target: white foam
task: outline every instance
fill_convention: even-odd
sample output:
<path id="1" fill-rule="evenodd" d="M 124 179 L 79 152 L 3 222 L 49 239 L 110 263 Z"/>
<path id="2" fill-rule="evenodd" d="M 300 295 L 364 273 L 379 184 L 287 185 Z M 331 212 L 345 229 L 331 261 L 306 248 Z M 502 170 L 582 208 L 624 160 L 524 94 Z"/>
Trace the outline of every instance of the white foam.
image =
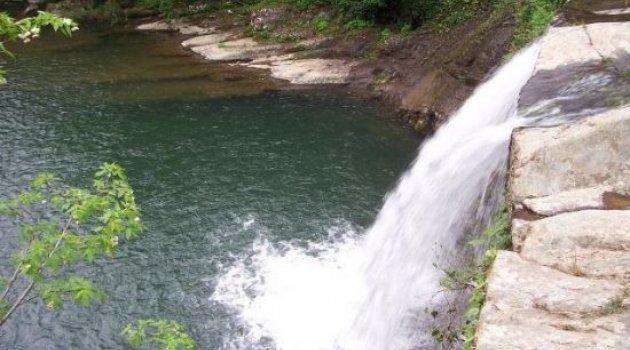
<path id="1" fill-rule="evenodd" d="M 389 194 L 373 226 L 360 239 L 348 223 L 331 227 L 331 231 L 344 232 L 327 241 L 304 248 L 288 245 L 273 246 L 263 239 L 255 242 L 251 252 L 221 276 L 212 298 L 235 310 L 249 331 L 238 345 L 230 342 L 236 348 L 269 348 L 269 338 L 278 350 L 409 350 L 431 340 L 421 330 L 423 320 L 419 311 L 435 300 L 441 274 L 434 266 L 442 254 L 455 251 L 458 243 L 470 230 L 484 225 L 496 208 L 504 179 L 510 134 L 513 127 L 517 125 L 516 106 L 520 90 L 532 73 L 538 52 L 537 47 L 531 47 L 518 55 L 478 88 L 459 111 L 424 145 L 410 170 L 403 175 L 396 189 Z"/>

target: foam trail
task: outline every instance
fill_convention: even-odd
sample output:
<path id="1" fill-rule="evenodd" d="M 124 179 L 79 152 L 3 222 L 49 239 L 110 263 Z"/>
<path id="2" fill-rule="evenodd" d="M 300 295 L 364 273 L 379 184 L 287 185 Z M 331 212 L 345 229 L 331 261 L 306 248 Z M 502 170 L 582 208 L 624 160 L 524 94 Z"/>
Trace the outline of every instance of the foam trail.
<path id="1" fill-rule="evenodd" d="M 515 117 L 519 92 L 532 74 L 538 51 L 535 45 L 517 55 L 477 89 L 456 114 L 423 145 L 412 167 L 402 177 L 395 190 L 389 194 L 372 227 L 361 238 L 348 226 L 331 228 L 347 232 L 338 239 L 304 248 L 288 246 L 274 247 L 262 240 L 255 244 L 253 255 L 235 265 L 221 277 L 212 298 L 234 309 L 249 330 L 239 344 L 231 343 L 236 348 L 271 348 L 286 350 L 407 350 L 422 347 L 428 341 L 420 330 L 422 309 L 435 301 L 441 273 L 434 265 L 456 250 L 466 235 L 486 224 L 497 205 L 505 175 L 509 138 L 512 130 L 520 121 Z"/>

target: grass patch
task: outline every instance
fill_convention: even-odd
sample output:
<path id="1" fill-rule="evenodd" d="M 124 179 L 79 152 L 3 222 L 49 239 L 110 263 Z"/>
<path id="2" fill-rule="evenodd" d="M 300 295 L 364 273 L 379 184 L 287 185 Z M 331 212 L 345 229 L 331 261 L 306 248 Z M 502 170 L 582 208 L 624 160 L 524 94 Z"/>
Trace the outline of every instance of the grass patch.
<path id="1" fill-rule="evenodd" d="M 469 244 L 484 249 L 485 253 L 481 261 L 477 263 L 473 262 L 461 268 L 445 271 L 445 275 L 440 282 L 440 286 L 447 291 L 471 291 L 466 303 L 465 320 L 465 325 L 454 326 L 451 321 L 445 329 L 433 328 L 431 335 L 441 346 L 449 348 L 456 344 L 463 344 L 462 350 L 474 350 L 475 335 L 480 314 L 486 298 L 487 286 L 487 273 L 494 261 L 499 250 L 511 249 L 511 239 L 508 214 L 506 210 L 502 210 L 492 220 L 493 224 L 482 232 L 479 238 L 469 242 Z M 430 314 L 435 318 L 438 312 Z"/>
<path id="2" fill-rule="evenodd" d="M 511 249 L 511 235 L 510 235 L 508 214 L 506 210 L 503 210 L 493 219 L 494 225 L 484 230 L 480 238 L 471 242 L 471 244 L 483 247 L 487 249 L 480 265 L 476 266 L 471 277 L 471 282 L 473 290 L 468 300 L 468 308 L 465 315 L 466 319 L 466 324 L 462 332 L 464 340 L 463 350 L 474 350 L 474 346 L 476 330 L 481 310 L 485 301 L 487 289 L 487 273 L 494 261 L 499 250 Z"/>
<path id="3" fill-rule="evenodd" d="M 516 14 L 516 29 L 513 37 L 512 46 L 512 51 L 519 50 L 527 45 L 535 39 L 543 34 L 552 22 L 555 15 L 560 6 L 566 1 L 562 0 L 527 0 L 520 7 Z"/>

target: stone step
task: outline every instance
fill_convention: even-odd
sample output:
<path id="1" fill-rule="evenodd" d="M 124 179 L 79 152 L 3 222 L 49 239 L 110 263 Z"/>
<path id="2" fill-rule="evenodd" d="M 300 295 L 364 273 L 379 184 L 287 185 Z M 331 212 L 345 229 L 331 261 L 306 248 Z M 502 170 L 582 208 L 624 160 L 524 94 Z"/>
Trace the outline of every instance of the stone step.
<path id="1" fill-rule="evenodd" d="M 526 223 L 513 232 L 515 239 L 519 240 L 520 254 L 525 259 L 546 266 L 552 267 L 569 274 L 601 278 L 612 278 L 626 283 L 630 282 L 630 210 L 585 210 L 576 212 L 566 213 Z"/>
<path id="2" fill-rule="evenodd" d="M 627 296 L 627 291 L 622 284 L 612 281 L 598 280 L 574 276 L 524 260 L 516 252 L 500 251 L 488 276 L 488 287 L 486 301 L 482 310 L 477 331 L 476 350 L 580 350 L 629 349 L 630 311 L 624 307 L 624 300 Z"/>

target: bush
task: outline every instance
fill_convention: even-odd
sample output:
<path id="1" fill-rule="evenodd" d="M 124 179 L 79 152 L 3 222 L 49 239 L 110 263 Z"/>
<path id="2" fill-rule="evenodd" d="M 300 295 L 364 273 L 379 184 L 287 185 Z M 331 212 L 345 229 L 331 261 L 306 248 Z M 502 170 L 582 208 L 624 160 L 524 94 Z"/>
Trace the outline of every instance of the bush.
<path id="1" fill-rule="evenodd" d="M 322 33 L 328 30 L 330 25 L 329 21 L 327 19 L 320 17 L 318 17 L 314 19 L 313 24 L 315 31 L 319 33 Z"/>
<path id="2" fill-rule="evenodd" d="M 350 21 L 345 26 L 347 30 L 351 31 L 364 29 L 369 27 L 373 24 L 363 19 L 354 19 Z"/>

